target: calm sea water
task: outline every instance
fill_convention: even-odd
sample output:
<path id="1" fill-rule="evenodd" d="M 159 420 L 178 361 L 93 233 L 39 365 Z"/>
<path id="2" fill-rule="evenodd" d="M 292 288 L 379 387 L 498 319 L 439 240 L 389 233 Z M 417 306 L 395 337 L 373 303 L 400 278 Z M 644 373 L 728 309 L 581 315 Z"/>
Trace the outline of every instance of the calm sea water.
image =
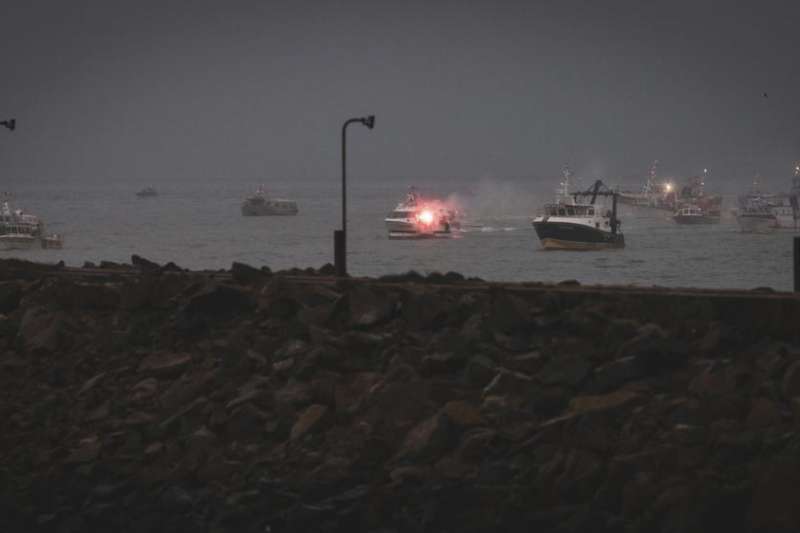
<path id="1" fill-rule="evenodd" d="M 677 287 L 742 288 L 771 287 L 777 290 L 792 290 L 792 233 L 741 234 L 733 218 L 725 215 L 719 224 L 699 226 L 677 226 L 666 212 L 624 207 L 621 213 L 626 249 L 594 252 L 542 251 L 529 219 L 552 197 L 556 183 L 480 180 L 473 182 L 453 180 L 434 189 L 440 193 L 455 193 L 472 223 L 480 225 L 451 240 L 389 241 L 382 218 L 404 197 L 408 185 L 426 185 L 402 180 L 373 181 L 351 177 L 349 195 L 349 269 L 351 274 L 374 276 L 408 271 L 455 271 L 496 281 L 559 281 L 573 278 L 583 283 L 652 285 Z M 263 183 L 274 195 L 297 200 L 301 214 L 294 217 L 242 217 L 239 203 L 260 183 L 247 180 L 221 180 L 202 183 L 183 182 L 128 184 L 110 182 L 80 186 L 73 183 L 14 184 L 14 205 L 42 217 L 50 230 L 66 235 L 64 249 L 0 252 L 0 257 L 14 257 L 79 266 L 85 261 L 129 261 L 132 253 L 160 262 L 173 261 L 186 268 L 227 268 L 234 261 L 279 268 L 318 266 L 333 260 L 333 232 L 340 224 L 340 192 L 338 178 L 313 181 L 275 181 Z M 138 199 L 134 192 L 147 185 L 158 187 L 159 197 Z M 725 214 L 734 202 L 726 197 Z"/>

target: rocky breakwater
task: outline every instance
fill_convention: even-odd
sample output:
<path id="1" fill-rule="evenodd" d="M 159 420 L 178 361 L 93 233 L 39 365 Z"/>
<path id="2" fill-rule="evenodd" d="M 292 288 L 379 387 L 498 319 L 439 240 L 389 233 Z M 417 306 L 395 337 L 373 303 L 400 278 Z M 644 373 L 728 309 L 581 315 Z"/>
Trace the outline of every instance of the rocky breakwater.
<path id="1" fill-rule="evenodd" d="M 0 269 L 0 513 L 3 531 L 188 531 L 239 532 L 372 531 L 377 532 L 552 531 L 575 532 L 797 531 L 800 527 L 796 490 L 800 483 L 800 299 L 788 294 L 687 292 L 538 285 L 490 285 L 457 276 L 402 276 L 381 280 L 334 280 L 308 270 L 295 277 L 237 265 L 231 273 L 195 273 L 141 263 L 135 267 L 108 268 L 109 276 L 2 261 Z"/>

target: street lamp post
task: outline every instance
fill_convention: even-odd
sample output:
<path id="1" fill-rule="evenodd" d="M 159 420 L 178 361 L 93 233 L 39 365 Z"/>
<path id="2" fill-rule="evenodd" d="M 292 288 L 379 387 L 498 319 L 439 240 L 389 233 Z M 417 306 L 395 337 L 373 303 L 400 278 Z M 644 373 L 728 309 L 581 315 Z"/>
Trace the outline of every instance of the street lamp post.
<path id="1" fill-rule="evenodd" d="M 347 217 L 346 208 L 347 204 L 346 193 L 346 131 L 348 126 L 352 123 L 361 123 L 371 130 L 374 126 L 375 116 L 371 115 L 360 118 L 352 118 L 346 121 L 342 127 L 342 229 L 334 231 L 334 259 L 336 275 L 341 277 L 347 274 L 346 258 L 347 244 Z"/>
<path id="2" fill-rule="evenodd" d="M 4 126 L 10 130 L 13 131 L 16 127 L 16 120 L 14 119 L 10 119 L 6 120 L 0 121 L 0 126 Z"/>

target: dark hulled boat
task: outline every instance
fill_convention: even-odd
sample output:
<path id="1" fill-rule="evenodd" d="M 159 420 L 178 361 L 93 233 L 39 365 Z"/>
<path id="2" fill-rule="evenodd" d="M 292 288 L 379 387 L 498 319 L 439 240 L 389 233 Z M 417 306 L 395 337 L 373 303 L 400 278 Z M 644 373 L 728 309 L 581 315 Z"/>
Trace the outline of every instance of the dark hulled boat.
<path id="1" fill-rule="evenodd" d="M 533 219 L 532 224 L 545 250 L 597 250 L 613 248 L 624 248 L 625 244 L 624 236 L 620 230 L 621 223 L 617 217 L 617 194 L 609 190 L 601 190 L 603 183 L 598 180 L 590 190 L 570 196 L 563 195 L 557 203 L 545 205 L 544 214 Z M 612 197 L 612 209 L 604 209 L 596 203 L 598 196 Z"/>

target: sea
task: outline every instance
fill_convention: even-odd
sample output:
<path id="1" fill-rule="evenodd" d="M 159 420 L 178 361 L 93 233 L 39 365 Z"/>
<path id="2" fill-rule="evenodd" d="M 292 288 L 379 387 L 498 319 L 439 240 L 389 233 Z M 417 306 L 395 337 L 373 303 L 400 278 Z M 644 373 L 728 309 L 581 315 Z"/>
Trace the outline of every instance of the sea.
<path id="1" fill-rule="evenodd" d="M 435 180 L 348 178 L 348 270 L 352 276 L 375 276 L 416 271 L 422 274 L 453 271 L 491 281 L 559 282 L 572 279 L 584 284 L 709 288 L 792 290 L 793 232 L 780 231 L 764 234 L 741 233 L 729 209 L 735 206 L 735 194 L 724 196 L 722 220 L 716 225 L 677 225 L 669 212 L 622 205 L 620 215 L 627 245 L 624 249 L 584 252 L 542 250 L 530 220 L 546 203 L 554 200 L 557 181 L 486 178 Z M 64 248 L 0 252 L 0 257 L 14 257 L 48 263 L 63 261 L 71 267 L 101 261 L 129 262 L 133 253 L 163 264 L 170 261 L 188 269 L 223 269 L 235 262 L 278 269 L 316 267 L 333 262 L 333 232 L 341 225 L 341 186 L 339 176 L 327 179 L 284 180 L 223 179 L 177 180 L 135 184 L 113 180 L 85 183 L 71 181 L 14 183 L 12 205 L 43 218 L 49 231 L 64 235 Z M 466 217 L 467 227 L 452 239 L 389 240 L 383 219 L 406 194 L 409 186 L 456 201 Z M 261 185 L 273 196 L 295 200 L 300 210 L 298 216 L 244 217 L 239 210 L 243 199 Z M 150 185 L 160 192 L 156 197 L 138 198 L 136 191 Z"/>

